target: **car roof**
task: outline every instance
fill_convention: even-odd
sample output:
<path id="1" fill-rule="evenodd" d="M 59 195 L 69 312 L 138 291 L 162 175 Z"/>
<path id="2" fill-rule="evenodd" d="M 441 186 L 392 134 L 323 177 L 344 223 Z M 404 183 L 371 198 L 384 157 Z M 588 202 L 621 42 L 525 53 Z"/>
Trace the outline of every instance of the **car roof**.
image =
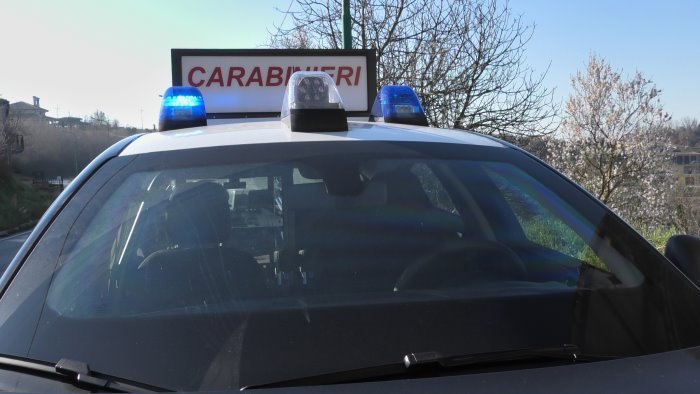
<path id="1" fill-rule="evenodd" d="M 476 133 L 459 130 L 442 129 L 408 125 L 353 121 L 348 121 L 348 131 L 338 132 L 322 132 L 318 133 L 292 132 L 280 121 L 249 121 L 199 127 L 147 134 L 135 140 L 121 152 L 120 156 L 157 152 L 220 146 L 292 142 L 331 141 L 394 141 L 431 142 L 498 147 L 507 147 L 497 140 Z"/>

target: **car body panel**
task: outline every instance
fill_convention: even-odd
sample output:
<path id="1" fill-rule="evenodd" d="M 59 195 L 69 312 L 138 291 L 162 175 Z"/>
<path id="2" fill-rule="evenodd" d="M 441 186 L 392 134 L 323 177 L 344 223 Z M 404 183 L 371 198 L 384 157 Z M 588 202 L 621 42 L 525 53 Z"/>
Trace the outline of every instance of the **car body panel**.
<path id="1" fill-rule="evenodd" d="M 276 389 L 259 389 L 254 392 L 267 393 L 324 393 L 328 392 L 341 393 L 505 393 L 513 392 L 522 393 L 645 393 L 675 393 L 696 392 L 700 384 L 700 347 L 644 356 L 597 362 L 515 370 L 503 372 L 486 372 L 431 378 L 403 379 L 385 381 L 336 385 L 295 387 Z"/>
<path id="2" fill-rule="evenodd" d="M 292 132 L 281 122 L 277 121 L 236 123 L 147 134 L 130 144 L 121 152 L 122 156 L 154 152 L 219 146 L 285 142 L 342 141 L 364 140 L 369 141 L 398 141 L 437 142 L 473 145 L 506 147 L 501 143 L 479 134 L 453 130 L 447 130 L 424 127 L 363 122 L 349 122 L 349 130 L 345 132 L 311 133 Z"/>

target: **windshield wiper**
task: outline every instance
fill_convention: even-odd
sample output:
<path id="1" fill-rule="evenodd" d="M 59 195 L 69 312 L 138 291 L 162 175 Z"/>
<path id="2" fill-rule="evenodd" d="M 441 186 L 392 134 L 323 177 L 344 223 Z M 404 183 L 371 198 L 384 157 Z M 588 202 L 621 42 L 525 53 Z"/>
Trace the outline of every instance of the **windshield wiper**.
<path id="1" fill-rule="evenodd" d="M 165 389 L 155 386 L 116 377 L 92 371 L 86 363 L 67 359 L 62 359 L 54 365 L 46 362 L 35 360 L 5 356 L 0 356 L 0 369 L 6 369 L 67 383 L 71 384 L 77 387 L 93 391 L 97 390 L 109 392 L 167 392 L 172 390 Z"/>
<path id="2" fill-rule="evenodd" d="M 531 348 L 455 356 L 445 356 L 437 352 L 412 353 L 405 355 L 402 362 L 344 371 L 330 373 L 244 387 L 240 390 L 264 388 L 335 384 L 391 379 L 389 378 L 439 376 L 443 374 L 472 368 L 496 367 L 505 364 L 513 364 L 526 362 L 567 361 L 572 363 L 612 359 L 608 357 L 595 357 L 583 355 L 576 345 L 565 344 L 557 347 Z"/>

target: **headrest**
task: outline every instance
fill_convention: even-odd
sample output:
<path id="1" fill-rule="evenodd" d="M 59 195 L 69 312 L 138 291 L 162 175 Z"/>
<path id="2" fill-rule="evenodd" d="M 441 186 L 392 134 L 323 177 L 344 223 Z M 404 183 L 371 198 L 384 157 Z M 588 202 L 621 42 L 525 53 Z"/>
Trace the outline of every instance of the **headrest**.
<path id="1" fill-rule="evenodd" d="M 392 205 L 407 206 L 423 208 L 431 207 L 431 204 L 417 176 L 407 170 L 401 169 L 396 170 L 387 171 L 376 174 L 372 179 L 372 183 L 381 182 L 386 184 L 387 202 Z"/>
<path id="2" fill-rule="evenodd" d="M 166 227 L 172 242 L 180 247 L 188 247 L 221 244 L 227 241 L 230 233 L 230 213 L 228 192 L 220 185 L 212 182 L 203 182 L 185 186 L 186 189 L 175 193 L 171 198 L 167 211 L 167 218 Z"/>

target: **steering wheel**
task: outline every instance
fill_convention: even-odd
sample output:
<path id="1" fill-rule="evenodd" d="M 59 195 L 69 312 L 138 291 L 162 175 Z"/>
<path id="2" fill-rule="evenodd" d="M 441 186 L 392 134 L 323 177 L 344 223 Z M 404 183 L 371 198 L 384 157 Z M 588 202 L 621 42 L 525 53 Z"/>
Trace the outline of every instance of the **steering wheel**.
<path id="1" fill-rule="evenodd" d="M 403 271 L 395 285 L 394 291 L 410 289 L 430 289 L 453 288 L 475 283 L 495 281 L 513 281 L 524 280 L 528 274 L 524 264 L 517 254 L 504 244 L 494 241 L 480 240 L 478 241 L 464 241 L 452 242 L 441 245 L 438 250 L 430 254 L 410 265 Z"/>

